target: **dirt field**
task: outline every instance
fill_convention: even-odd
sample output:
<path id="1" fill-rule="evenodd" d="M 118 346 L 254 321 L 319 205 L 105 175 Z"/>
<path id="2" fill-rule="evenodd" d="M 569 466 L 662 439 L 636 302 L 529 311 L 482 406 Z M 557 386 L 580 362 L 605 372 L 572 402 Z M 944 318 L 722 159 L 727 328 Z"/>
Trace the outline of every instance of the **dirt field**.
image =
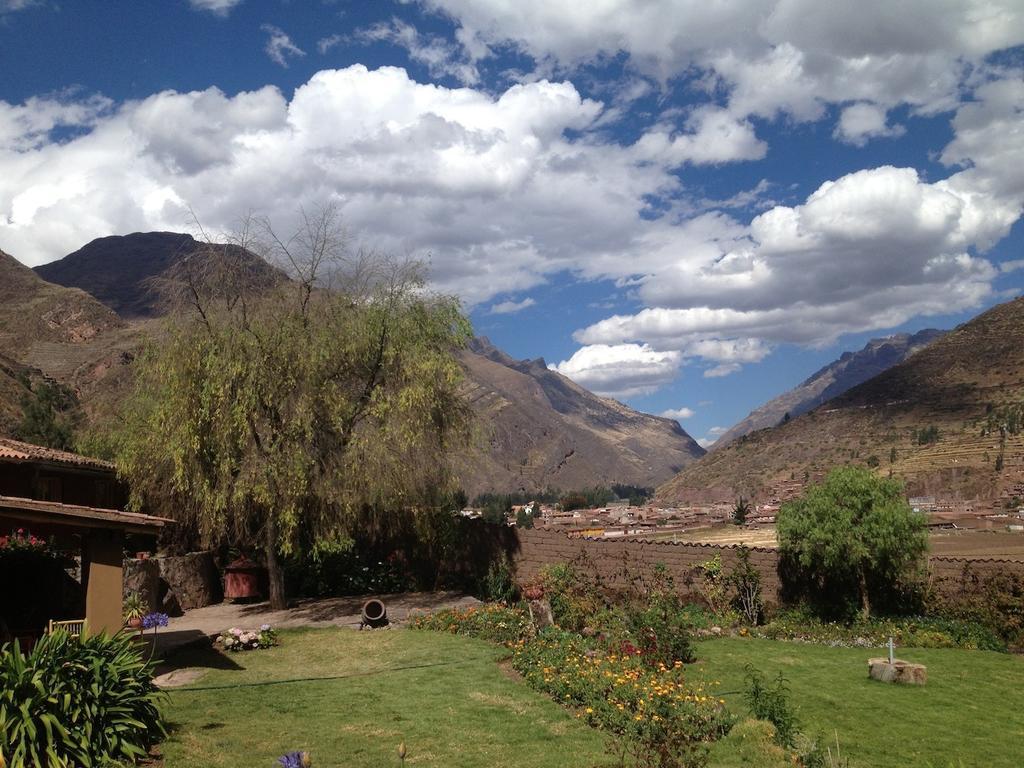
<path id="1" fill-rule="evenodd" d="M 1024 533 L 1016 533 L 989 531 L 952 531 L 931 534 L 931 550 L 933 555 L 953 557 L 1010 559 L 1024 561 Z"/>
<path id="2" fill-rule="evenodd" d="M 702 543 L 725 545 L 743 544 L 753 547 L 777 547 L 776 533 L 774 527 L 743 529 L 731 526 L 681 533 L 674 533 L 661 535 L 653 537 L 657 540 Z"/>
<path id="3" fill-rule="evenodd" d="M 1024 561 L 1024 533 L 1011 533 L 1003 531 L 942 531 L 930 535 L 931 555 L 951 557 L 1008 559 Z M 738 529 L 732 526 L 727 526 L 685 533 L 669 534 L 658 538 L 665 540 L 670 540 L 726 545 L 743 543 L 749 546 L 768 547 L 778 546 L 774 527 L 751 529 Z"/>

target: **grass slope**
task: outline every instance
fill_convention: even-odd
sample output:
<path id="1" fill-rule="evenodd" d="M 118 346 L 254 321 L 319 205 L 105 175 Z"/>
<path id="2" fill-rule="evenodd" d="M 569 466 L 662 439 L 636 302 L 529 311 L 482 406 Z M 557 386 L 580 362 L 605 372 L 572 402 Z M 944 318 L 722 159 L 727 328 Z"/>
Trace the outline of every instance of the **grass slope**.
<path id="1" fill-rule="evenodd" d="M 163 749 L 168 768 L 192 766 L 270 766 L 283 753 L 301 748 L 311 751 L 316 768 L 398 765 L 397 745 L 406 741 L 409 765 L 493 768 L 555 768 L 559 766 L 591 766 L 605 763 L 602 735 L 578 722 L 569 712 L 504 673 L 497 663 L 508 651 L 482 641 L 433 633 L 410 631 L 359 632 L 332 629 L 284 631 L 282 645 L 274 650 L 227 655 L 200 651 L 174 659 L 178 665 L 218 665 L 192 687 L 172 690 L 169 716 L 175 730 Z M 279 682 L 310 677 L 337 677 L 332 679 Z"/>
<path id="2" fill-rule="evenodd" d="M 890 768 L 973 766 L 1016 768 L 1021 765 L 1021 746 L 1024 741 L 1024 658 L 1004 654 L 944 649 L 900 649 L 897 656 L 928 666 L 928 684 L 923 687 L 905 687 L 882 684 L 867 679 L 867 657 L 885 655 L 881 650 L 839 648 L 740 638 L 704 642 L 697 645 L 698 667 L 709 679 L 721 681 L 722 691 L 742 690 L 745 665 L 750 664 L 771 678 L 781 670 L 789 682 L 792 702 L 799 707 L 799 716 L 808 734 L 820 733 L 833 744 L 836 731 L 844 755 L 857 767 Z M 713 750 L 711 765 L 737 765 L 729 742 L 722 742 Z M 742 714 L 746 711 L 740 694 L 725 695 L 732 710 Z"/>
<path id="3" fill-rule="evenodd" d="M 207 650 L 179 653 L 174 666 L 207 666 L 211 670 L 193 686 L 170 691 L 169 715 L 174 732 L 163 748 L 167 766 L 269 766 L 282 753 L 297 749 L 310 750 L 316 767 L 397 765 L 396 747 L 405 740 L 410 764 L 429 766 L 535 768 L 608 765 L 603 735 L 581 724 L 573 715 L 501 670 L 505 649 L 481 641 L 438 633 L 408 631 L 374 632 L 329 629 L 285 631 L 282 646 L 271 651 L 226 655 Z M 856 768 L 941 768 L 975 766 L 1015 768 L 1020 764 L 1018 745 L 1024 740 L 1024 660 L 1014 656 L 974 651 L 905 649 L 900 656 L 928 665 L 929 684 L 922 688 L 887 686 L 867 680 L 866 659 L 881 650 L 839 648 L 739 638 L 699 642 L 693 675 L 715 682 L 735 713 L 747 715 L 741 693 L 747 663 L 769 676 L 784 672 L 806 733 L 838 741 Z M 761 724 L 744 722 L 711 750 L 710 766 L 774 765 L 786 762 L 772 747 Z"/>

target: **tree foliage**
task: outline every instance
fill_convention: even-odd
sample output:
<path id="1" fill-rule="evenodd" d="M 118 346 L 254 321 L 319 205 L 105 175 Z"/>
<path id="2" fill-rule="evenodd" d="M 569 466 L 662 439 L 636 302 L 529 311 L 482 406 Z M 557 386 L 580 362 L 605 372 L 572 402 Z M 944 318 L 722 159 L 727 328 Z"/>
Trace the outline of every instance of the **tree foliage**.
<path id="1" fill-rule="evenodd" d="M 247 288 L 245 261 L 223 258 L 186 264 L 169 287 L 180 308 L 167 328 L 139 360 L 136 388 L 125 406 L 117 441 L 117 465 L 131 487 L 131 507 L 167 513 L 194 526 L 207 541 L 263 545 L 271 575 L 271 602 L 285 602 L 277 555 L 293 553 L 301 541 L 344 537 L 357 525 L 388 526 L 389 516 L 436 507 L 454 487 L 446 456 L 454 440 L 466 434 L 469 412 L 460 395 L 461 369 L 453 353 L 470 338 L 471 329 L 456 299 L 427 292 L 421 267 L 363 253 L 350 255 L 332 209 L 323 210 L 286 241 L 278 237 L 267 222 L 249 222 L 237 244 L 284 266 L 291 279 L 254 291 Z"/>
<path id="2" fill-rule="evenodd" d="M 925 519 L 911 510 L 899 482 L 879 477 L 864 467 L 841 467 L 831 471 L 823 483 L 808 488 L 803 496 L 782 506 L 777 521 L 780 550 L 784 562 L 795 571 L 796 580 L 834 603 L 856 598 L 864 616 L 870 615 L 873 597 L 889 593 L 919 564 L 928 550 Z"/>
<path id="3" fill-rule="evenodd" d="M 74 429 L 79 416 L 77 399 L 74 392 L 60 383 L 42 378 L 33 380 L 26 372 L 18 378 L 27 391 L 21 400 L 22 418 L 14 430 L 14 437 L 26 442 L 62 450 L 72 450 L 74 441 Z"/>

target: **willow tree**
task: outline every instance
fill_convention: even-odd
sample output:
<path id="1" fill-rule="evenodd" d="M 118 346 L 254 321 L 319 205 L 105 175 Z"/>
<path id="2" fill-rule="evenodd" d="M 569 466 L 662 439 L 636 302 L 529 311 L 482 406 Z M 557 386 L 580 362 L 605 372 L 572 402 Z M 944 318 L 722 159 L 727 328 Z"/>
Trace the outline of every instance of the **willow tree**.
<path id="1" fill-rule="evenodd" d="M 118 469 L 130 485 L 132 507 L 162 510 L 195 527 L 206 540 L 261 546 L 269 572 L 271 605 L 282 608 L 286 602 L 280 555 L 292 554 L 302 537 L 338 537 L 369 515 L 411 515 L 452 486 L 448 448 L 467 434 L 468 410 L 460 396 L 461 369 L 454 354 L 470 337 L 471 329 L 456 299 L 428 292 L 420 267 L 364 253 L 350 255 L 332 208 L 304 220 L 294 237 L 280 239 L 266 221 L 250 221 L 234 246 L 213 248 L 187 258 L 163 287 L 176 306 L 167 325 L 137 363 L 135 391 L 125 404 L 116 445 Z M 250 284 L 253 250 L 284 269 L 288 279 Z"/>

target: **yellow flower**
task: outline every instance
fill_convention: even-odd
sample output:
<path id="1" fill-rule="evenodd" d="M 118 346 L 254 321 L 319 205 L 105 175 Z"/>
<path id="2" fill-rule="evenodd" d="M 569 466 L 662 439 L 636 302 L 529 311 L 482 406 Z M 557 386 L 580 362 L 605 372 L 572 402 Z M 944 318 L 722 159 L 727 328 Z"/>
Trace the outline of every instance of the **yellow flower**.
<path id="1" fill-rule="evenodd" d="M 589 707 L 587 707 L 585 711 L 586 711 L 587 714 L 591 714 L 594 712 L 593 708 Z"/>

